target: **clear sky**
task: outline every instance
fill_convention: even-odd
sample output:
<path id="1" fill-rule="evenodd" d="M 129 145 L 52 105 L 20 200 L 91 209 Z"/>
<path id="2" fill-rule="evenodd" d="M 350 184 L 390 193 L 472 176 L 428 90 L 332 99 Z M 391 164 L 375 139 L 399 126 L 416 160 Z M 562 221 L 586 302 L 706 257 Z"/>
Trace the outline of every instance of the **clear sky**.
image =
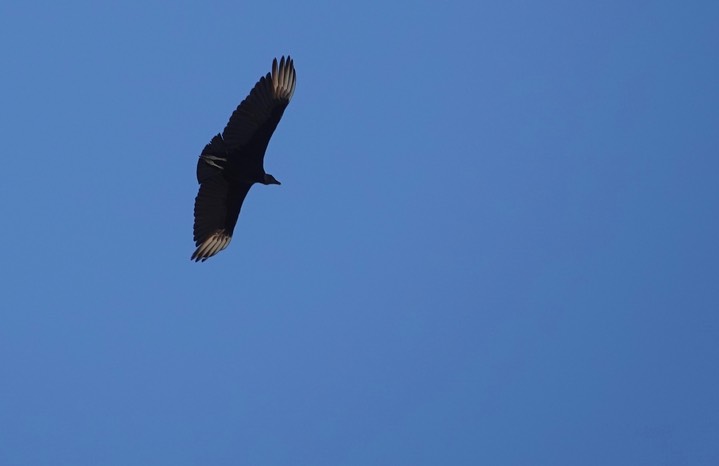
<path id="1" fill-rule="evenodd" d="M 717 465 L 719 460 L 719 4 L 715 1 L 285 1 L 147 1 L 67 1 L 6 1 L 0 4 L 0 132 L 2 139 L 0 309 L 0 466 L 166 465 Z M 283 186 L 255 186 L 248 195 L 230 248 L 203 264 L 191 263 L 196 157 L 276 56 L 292 54 L 299 75 L 296 93 L 270 144 L 265 163 Z"/>

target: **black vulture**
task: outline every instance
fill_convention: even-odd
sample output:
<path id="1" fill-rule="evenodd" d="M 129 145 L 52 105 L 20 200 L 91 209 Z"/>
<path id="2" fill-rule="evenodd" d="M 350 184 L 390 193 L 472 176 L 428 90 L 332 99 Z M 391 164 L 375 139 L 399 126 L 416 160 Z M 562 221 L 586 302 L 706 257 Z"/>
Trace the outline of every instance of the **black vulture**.
<path id="1" fill-rule="evenodd" d="M 231 239 L 244 200 L 253 183 L 280 184 L 273 176 L 265 172 L 263 160 L 270 139 L 293 95 L 296 83 L 296 75 L 292 58 L 283 56 L 280 61 L 273 60 L 271 73 L 261 77 L 249 94 L 234 111 L 222 133 L 213 137 L 203 150 L 197 163 L 197 178 L 200 185 L 194 208 L 194 240 L 197 248 L 190 258 L 195 261 L 204 261 L 227 247 Z"/>

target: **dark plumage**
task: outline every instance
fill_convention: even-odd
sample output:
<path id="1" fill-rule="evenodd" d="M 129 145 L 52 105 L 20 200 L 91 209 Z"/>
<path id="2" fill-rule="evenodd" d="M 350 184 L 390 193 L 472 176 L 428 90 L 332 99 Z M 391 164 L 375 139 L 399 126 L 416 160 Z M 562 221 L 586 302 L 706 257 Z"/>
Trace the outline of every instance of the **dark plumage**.
<path id="1" fill-rule="evenodd" d="M 194 208 L 194 238 L 197 248 L 190 258 L 195 261 L 203 261 L 227 247 L 231 239 L 244 200 L 253 183 L 280 184 L 272 175 L 265 173 L 263 162 L 266 149 L 270 139 L 294 93 L 296 82 L 296 75 L 292 58 L 283 56 L 279 62 L 274 58 L 271 73 L 261 77 L 249 94 L 234 111 L 222 133 L 215 136 L 203 150 L 197 163 L 197 178 L 200 185 Z"/>

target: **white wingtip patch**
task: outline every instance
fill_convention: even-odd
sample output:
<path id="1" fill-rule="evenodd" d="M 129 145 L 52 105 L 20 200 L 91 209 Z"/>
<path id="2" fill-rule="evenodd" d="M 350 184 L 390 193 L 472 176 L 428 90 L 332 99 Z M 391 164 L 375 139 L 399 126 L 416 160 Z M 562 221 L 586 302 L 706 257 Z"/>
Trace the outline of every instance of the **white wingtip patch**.
<path id="1" fill-rule="evenodd" d="M 211 235 L 200 244 L 192 255 L 190 260 L 197 261 L 202 261 L 202 262 L 215 255 L 227 247 L 230 243 L 231 237 L 223 231 L 218 231 Z"/>
<path id="2" fill-rule="evenodd" d="M 290 56 L 285 57 L 283 56 L 278 64 L 276 57 L 273 61 L 272 72 L 272 77 L 273 89 L 276 97 L 291 100 L 296 86 L 296 73 L 294 68 L 293 61 Z"/>

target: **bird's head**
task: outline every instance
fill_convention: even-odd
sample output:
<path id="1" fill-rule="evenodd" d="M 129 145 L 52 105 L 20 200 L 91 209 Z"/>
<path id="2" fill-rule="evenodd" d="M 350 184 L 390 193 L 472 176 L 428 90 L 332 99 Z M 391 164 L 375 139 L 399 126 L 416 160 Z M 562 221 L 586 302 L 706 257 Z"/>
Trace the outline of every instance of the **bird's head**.
<path id="1" fill-rule="evenodd" d="M 273 175 L 269 174 L 265 174 L 264 177 L 263 184 L 268 185 L 272 184 L 281 185 L 281 184 Z"/>

